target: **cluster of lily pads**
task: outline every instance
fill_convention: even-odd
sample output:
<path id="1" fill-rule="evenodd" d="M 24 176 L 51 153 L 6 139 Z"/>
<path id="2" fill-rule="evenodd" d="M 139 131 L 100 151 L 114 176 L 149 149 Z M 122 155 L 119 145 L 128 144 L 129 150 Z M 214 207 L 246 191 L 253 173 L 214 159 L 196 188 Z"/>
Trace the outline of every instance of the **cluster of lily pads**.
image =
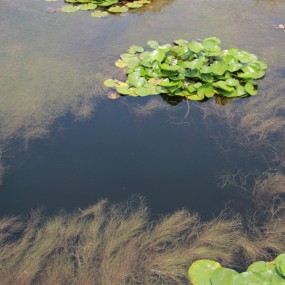
<path id="1" fill-rule="evenodd" d="M 210 260 L 198 260 L 193 263 L 189 269 L 188 273 L 190 280 L 193 285 L 285 285 L 285 254 L 280 254 L 275 260 L 271 262 L 259 261 L 252 264 L 248 267 L 246 272 L 238 273 L 237 271 L 223 267 L 217 262 Z"/>
<path id="2" fill-rule="evenodd" d="M 202 42 L 195 41 L 177 40 L 172 44 L 161 45 L 155 41 L 146 42 L 149 48 L 146 50 L 140 46 L 132 46 L 128 48 L 127 53 L 122 54 L 115 64 L 118 68 L 124 68 L 127 78 L 125 82 L 115 79 L 109 79 L 104 82 L 105 86 L 115 88 L 118 93 L 122 95 L 137 96 L 144 96 L 160 94 L 164 94 L 170 96 L 182 96 L 187 99 L 194 100 L 201 100 L 218 95 L 229 97 L 244 97 L 257 94 L 257 84 L 255 80 L 264 77 L 267 66 L 265 61 L 259 60 L 257 56 L 251 53 L 234 48 L 227 50 L 221 50 L 221 41 L 215 37 L 205 38 Z"/>
<path id="3" fill-rule="evenodd" d="M 70 5 L 63 6 L 61 9 L 62 12 L 72 13 L 81 10 L 88 10 L 92 11 L 91 16 L 95 17 L 99 17 L 99 18 L 108 16 L 109 13 L 124 13 L 131 9 L 136 9 L 141 7 L 152 2 L 149 0 L 126 1 L 116 0 L 64 0 Z"/>

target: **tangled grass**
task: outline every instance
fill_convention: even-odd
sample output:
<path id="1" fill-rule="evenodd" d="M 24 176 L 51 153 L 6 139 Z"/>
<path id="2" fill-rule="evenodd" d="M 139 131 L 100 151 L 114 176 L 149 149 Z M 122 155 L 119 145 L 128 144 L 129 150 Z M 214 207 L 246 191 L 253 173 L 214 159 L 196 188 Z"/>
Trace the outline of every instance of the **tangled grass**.
<path id="1" fill-rule="evenodd" d="M 191 214 L 185 210 L 178 211 L 157 221 L 150 221 L 147 208 L 142 200 L 116 205 L 110 205 L 103 199 L 93 206 L 72 214 L 61 213 L 51 218 L 44 218 L 39 211 L 34 211 L 28 219 L 13 217 L 5 217 L 0 220 L 0 275 L 1 285 L 15 284 L 19 285 L 42 284 L 48 285 L 61 284 L 87 285 L 92 284 L 105 285 L 116 284 L 188 284 L 187 277 L 187 267 L 195 260 L 204 258 L 216 260 L 227 266 L 242 267 L 246 264 L 258 259 L 269 257 L 269 253 L 278 253 L 285 250 L 284 240 L 285 234 L 285 223 L 279 213 L 270 214 L 262 225 L 256 220 L 252 219 L 246 224 L 250 225 L 246 233 L 240 216 L 234 215 L 222 215 L 208 222 L 202 222 L 196 214 Z"/>

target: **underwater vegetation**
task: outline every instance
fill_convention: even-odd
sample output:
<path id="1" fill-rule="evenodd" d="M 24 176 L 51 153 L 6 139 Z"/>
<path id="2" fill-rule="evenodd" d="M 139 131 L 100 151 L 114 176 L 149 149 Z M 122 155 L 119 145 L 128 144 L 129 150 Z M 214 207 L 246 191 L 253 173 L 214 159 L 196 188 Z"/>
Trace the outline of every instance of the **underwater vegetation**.
<path id="1" fill-rule="evenodd" d="M 147 45 L 149 46 L 150 50 L 146 50 L 142 47 L 133 45 L 128 48 L 127 53 L 121 55 L 119 60 L 115 62 L 116 66 L 120 68 L 124 68 L 128 79 L 124 82 L 116 79 L 109 79 L 104 82 L 104 86 L 115 88 L 118 93 L 122 95 L 137 96 L 145 96 L 162 94 L 169 96 L 180 96 L 186 99 L 200 101 L 218 95 L 228 98 L 253 96 L 257 94 L 257 84 L 255 80 L 264 77 L 267 66 L 265 61 L 259 60 L 257 56 L 251 53 L 234 48 L 227 50 L 221 50 L 221 41 L 215 37 L 205 38 L 202 42 L 180 40 L 174 41 L 174 45 L 169 44 L 161 45 L 155 41 L 148 41 Z"/>
<path id="2" fill-rule="evenodd" d="M 228 268 L 222 267 L 220 263 L 210 260 L 198 260 L 193 263 L 189 269 L 188 274 L 191 281 L 193 285 L 250 285 L 273 285 L 284 284 L 285 280 L 285 254 L 280 254 L 277 258 L 270 262 L 261 261 L 255 262 L 249 266 L 245 272 L 239 273 L 236 271 Z"/>
<path id="3" fill-rule="evenodd" d="M 0 271 L 1 285 L 12 284 L 26 285 L 31 284 L 43 284 L 48 285 L 59 284 L 167 284 L 188 284 L 187 269 L 193 262 L 199 259 L 211 259 L 221 263 L 225 266 L 244 269 L 251 263 L 257 260 L 272 258 L 272 254 L 277 254 L 285 251 L 284 239 L 285 233 L 284 209 L 279 211 L 269 211 L 265 213 L 262 220 L 249 222 L 238 215 L 224 213 L 210 221 L 201 221 L 197 214 L 191 214 L 186 210 L 181 210 L 157 220 L 150 220 L 146 204 L 140 199 L 135 199 L 127 203 L 111 205 L 104 200 L 84 210 L 79 210 L 73 214 L 61 213 L 51 218 L 44 218 L 39 211 L 34 211 L 28 219 L 16 217 L 5 217 L 0 219 Z"/>

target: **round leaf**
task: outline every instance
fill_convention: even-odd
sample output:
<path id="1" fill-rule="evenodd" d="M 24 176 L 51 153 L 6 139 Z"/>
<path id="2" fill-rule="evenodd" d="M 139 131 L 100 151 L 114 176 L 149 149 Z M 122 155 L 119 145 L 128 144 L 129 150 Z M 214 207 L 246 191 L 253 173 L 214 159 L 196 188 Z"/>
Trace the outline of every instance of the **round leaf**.
<path id="1" fill-rule="evenodd" d="M 80 8 L 79 6 L 65 5 L 67 6 L 63 6 L 61 9 L 62 12 L 68 13 L 72 13 L 77 11 L 81 9 Z"/>
<path id="2" fill-rule="evenodd" d="M 91 13 L 92 18 L 93 17 L 100 18 L 108 16 L 109 13 L 104 11 L 103 12 L 101 11 L 95 11 Z"/>
<path id="3" fill-rule="evenodd" d="M 234 270 L 233 270 L 226 268 L 222 267 L 217 269 L 211 274 L 210 281 L 211 279 L 211 285 L 227 285 L 231 284 L 232 281 L 239 273 Z"/>
<path id="4" fill-rule="evenodd" d="M 129 47 L 127 51 L 129 52 L 127 53 L 133 54 L 138 53 L 142 53 L 144 50 L 144 48 L 140 46 L 133 45 Z"/>
<path id="5" fill-rule="evenodd" d="M 221 265 L 217 262 L 210 260 L 196 260 L 190 267 L 188 271 L 188 275 L 190 279 L 191 282 L 196 285 L 211 285 L 210 278 L 212 273 L 217 269 L 221 267 Z"/>
<path id="6" fill-rule="evenodd" d="M 112 79 L 108 79 L 104 81 L 104 85 L 107 87 L 113 87 L 117 86 L 117 83 Z"/>
<path id="7" fill-rule="evenodd" d="M 128 11 L 128 7 L 124 6 L 113 6 L 109 8 L 108 11 L 112 13 L 124 13 Z"/>

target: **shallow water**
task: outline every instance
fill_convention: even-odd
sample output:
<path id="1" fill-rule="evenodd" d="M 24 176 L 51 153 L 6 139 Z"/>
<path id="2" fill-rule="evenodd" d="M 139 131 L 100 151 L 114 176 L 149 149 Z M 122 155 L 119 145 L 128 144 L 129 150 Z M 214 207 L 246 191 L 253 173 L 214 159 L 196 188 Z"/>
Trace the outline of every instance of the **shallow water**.
<path id="1" fill-rule="evenodd" d="M 206 217 L 225 207 L 231 196 L 217 188 L 217 177 L 222 171 L 240 169 L 245 171 L 255 169 L 263 171 L 266 166 L 259 158 L 262 149 L 258 149 L 259 153 L 248 152 L 233 144 L 227 145 L 223 138 L 228 132 L 228 125 L 221 124 L 219 113 L 205 119 L 200 106 L 226 110 L 229 106 L 219 106 L 211 100 L 205 103 L 190 103 L 190 112 L 186 119 L 187 107 L 185 101 L 172 107 L 160 98 L 122 98 L 112 101 L 107 98 L 107 90 L 102 87 L 102 82 L 117 72 L 112 62 L 131 44 L 145 45 L 146 40 L 155 39 L 164 44 L 179 38 L 190 39 L 202 39 L 209 36 L 216 36 L 221 39 L 224 48 L 237 47 L 253 52 L 269 63 L 268 76 L 259 83 L 259 97 L 235 101 L 230 106 L 240 115 L 251 113 L 255 102 L 260 110 L 273 115 L 276 109 L 285 105 L 281 97 L 277 106 L 271 106 L 259 98 L 270 98 L 284 95 L 283 81 L 285 56 L 283 49 L 285 42 L 285 31 L 274 27 L 284 20 L 285 5 L 283 1 L 182 0 L 156 1 L 150 6 L 136 12 L 99 19 L 92 18 L 86 11 L 73 14 L 58 13 L 47 13 L 47 7 L 62 7 L 62 2 L 2 0 L 0 4 L 0 125 L 3 162 L 7 168 L 0 191 L 0 215 L 26 213 L 32 208 L 44 206 L 49 214 L 62 208 L 70 210 L 92 204 L 102 198 L 118 201 L 124 200 L 132 195 L 140 195 L 146 198 L 154 213 L 169 213 L 178 208 L 185 207 Z"/>

